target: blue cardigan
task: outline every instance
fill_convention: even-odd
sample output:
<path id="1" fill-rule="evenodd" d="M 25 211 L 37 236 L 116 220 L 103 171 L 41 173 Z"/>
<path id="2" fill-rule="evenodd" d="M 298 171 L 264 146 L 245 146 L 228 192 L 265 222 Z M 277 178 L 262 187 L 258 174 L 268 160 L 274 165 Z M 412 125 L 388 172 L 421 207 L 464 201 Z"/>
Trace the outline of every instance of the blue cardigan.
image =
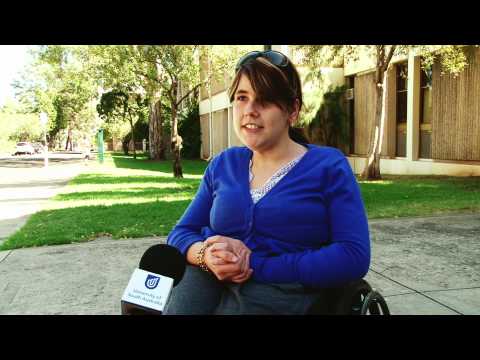
<path id="1" fill-rule="evenodd" d="M 325 287 L 336 286 L 364 277 L 368 270 L 370 262 L 370 244 L 367 218 L 358 185 L 347 160 L 341 152 L 334 148 L 307 144 L 308 150 L 296 165 L 262 198 L 255 205 L 251 198 L 249 186 L 249 161 L 254 153 L 246 147 L 232 147 L 222 152 L 212 159 L 206 170 L 196 195 L 177 224 L 169 234 L 167 242 L 185 254 L 192 244 L 214 235 L 222 235 L 242 240 L 251 251 L 250 265 L 253 270 L 253 279 L 259 282 L 278 283 L 298 283 L 312 287 Z"/>

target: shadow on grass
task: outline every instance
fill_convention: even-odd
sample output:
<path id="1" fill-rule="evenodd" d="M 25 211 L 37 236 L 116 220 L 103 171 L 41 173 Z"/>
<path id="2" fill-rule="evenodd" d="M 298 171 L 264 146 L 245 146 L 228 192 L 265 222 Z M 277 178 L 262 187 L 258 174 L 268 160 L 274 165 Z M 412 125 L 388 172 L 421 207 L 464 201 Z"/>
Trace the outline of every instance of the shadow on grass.
<path id="1" fill-rule="evenodd" d="M 176 183 L 187 186 L 194 185 L 198 185 L 201 179 L 190 179 L 186 178 L 180 179 L 171 178 L 160 176 L 141 176 L 137 175 L 129 176 L 118 176 L 98 174 L 81 174 L 74 179 L 70 181 L 70 185 L 95 184 L 118 184 L 141 183 L 158 183 L 167 184 Z"/>
<path id="2" fill-rule="evenodd" d="M 198 181 L 197 184 L 187 185 L 176 187 L 154 188 L 156 187 L 130 187 L 124 190 L 106 190 L 78 192 L 59 194 L 54 199 L 60 201 L 85 200 L 100 200 L 104 199 L 108 200 L 119 199 L 144 198 L 150 198 L 155 199 L 173 195 L 178 196 L 194 196 L 198 187 Z"/>
<path id="3" fill-rule="evenodd" d="M 112 158 L 114 163 L 117 168 L 121 168 L 141 170 L 156 171 L 172 174 L 173 178 L 173 169 L 172 160 L 149 160 L 144 157 L 134 159 L 130 156 L 126 156 L 120 153 L 112 153 Z M 181 161 L 183 172 L 184 174 L 197 175 L 203 175 L 208 163 L 202 160 L 190 160 L 182 159 Z"/>
<path id="4" fill-rule="evenodd" d="M 102 235 L 110 235 L 114 238 L 132 238 L 150 236 L 167 236 L 189 204 L 191 200 L 182 200 L 180 201 L 155 201 L 138 204 L 119 204 L 108 206 L 101 205 L 91 206 L 83 206 L 61 209 L 41 211 L 32 215 L 24 226 L 0 246 L 0 250 L 49 245 L 65 244 L 88 241 Z"/>

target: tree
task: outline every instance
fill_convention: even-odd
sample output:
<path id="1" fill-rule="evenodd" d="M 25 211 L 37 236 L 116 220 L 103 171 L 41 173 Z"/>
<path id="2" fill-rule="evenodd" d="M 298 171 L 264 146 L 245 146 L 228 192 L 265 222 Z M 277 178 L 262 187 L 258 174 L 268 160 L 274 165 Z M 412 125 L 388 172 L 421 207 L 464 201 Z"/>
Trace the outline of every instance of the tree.
<path id="1" fill-rule="evenodd" d="M 134 92 L 132 88 L 127 87 L 123 89 L 116 89 L 106 93 L 102 94 L 100 102 L 97 106 L 97 110 L 101 117 L 103 117 L 107 122 L 121 119 L 123 122 L 126 118 L 130 125 L 133 145 L 133 157 L 136 158 L 135 140 L 135 124 L 142 116 L 142 115 L 148 107 L 148 99 L 144 98 L 141 93 Z"/>
<path id="2" fill-rule="evenodd" d="M 4 106 L 0 110 L 0 127 L 2 130 L 0 133 L 0 151 L 11 151 L 14 145 L 14 142 L 23 141 L 30 141 L 35 142 L 42 138 L 43 130 L 39 121 L 39 118 L 37 114 L 27 113 L 17 104 L 7 101 Z"/>
<path id="3" fill-rule="evenodd" d="M 170 145 L 173 155 L 173 172 L 175 177 L 183 177 L 182 172 L 180 154 L 182 140 L 178 133 L 178 115 L 179 109 L 189 97 L 194 96 L 202 84 L 207 84 L 214 78 L 220 78 L 227 72 L 233 72 L 233 65 L 238 56 L 238 51 L 232 51 L 231 47 L 218 46 L 170 45 L 155 46 L 151 45 L 131 45 L 127 46 L 96 46 L 91 48 L 92 55 L 100 60 L 95 61 L 98 77 L 102 79 L 102 88 L 111 89 L 123 84 L 131 84 L 143 89 L 150 105 L 149 122 L 149 132 L 150 158 L 155 159 L 165 159 L 165 120 L 171 121 L 171 141 Z M 206 76 L 200 77 L 200 56 L 207 58 L 209 64 Z"/>
<path id="4" fill-rule="evenodd" d="M 296 47 L 303 52 L 304 58 L 304 62 L 308 65 L 318 74 L 321 65 L 328 65 L 334 62 L 349 61 L 354 61 L 358 60 L 360 51 L 365 50 L 367 54 L 375 59 L 376 106 L 373 125 L 371 129 L 369 145 L 365 167 L 361 177 L 367 180 L 381 179 L 380 168 L 380 161 L 381 141 L 383 137 L 385 118 L 385 102 L 386 98 L 385 85 L 385 73 L 390 67 L 392 58 L 396 55 L 406 54 L 410 51 L 414 51 L 424 58 L 422 65 L 424 69 L 432 65 L 435 58 L 440 57 L 443 68 L 450 73 L 457 74 L 462 71 L 466 64 L 465 56 L 461 46 L 422 46 L 388 45 L 371 45 L 367 46 L 359 45 L 304 45 Z"/>
<path id="5" fill-rule="evenodd" d="M 49 64 L 53 67 L 55 72 L 61 83 L 60 91 L 56 97 L 57 106 L 61 107 L 61 112 L 64 117 L 63 119 L 57 119 L 59 122 L 66 123 L 67 131 L 67 136 L 65 149 L 72 150 L 73 140 L 73 130 L 79 130 L 84 126 L 86 122 L 91 122 L 95 120 L 94 118 L 87 119 L 79 116 L 97 95 L 97 81 L 89 75 L 82 60 L 81 56 L 85 49 L 84 47 L 72 46 L 67 47 L 57 46 L 45 46 L 40 53 L 40 59 L 45 63 Z"/>
<path id="6" fill-rule="evenodd" d="M 166 146 L 164 137 L 165 101 L 167 99 L 162 98 L 162 87 L 158 85 L 162 80 L 162 76 L 151 52 L 146 51 L 142 48 L 135 45 L 122 46 L 93 46 L 89 47 L 89 57 L 93 59 L 91 70 L 95 77 L 101 79 L 101 84 L 104 91 L 109 91 L 116 88 L 128 86 L 141 90 L 143 97 L 149 102 L 149 153 L 151 159 L 160 160 L 165 160 L 165 148 Z"/>
<path id="7" fill-rule="evenodd" d="M 82 58 L 82 53 L 86 52 L 84 46 L 41 46 L 31 51 L 32 61 L 28 66 L 22 78 L 16 82 L 17 91 L 22 103 L 27 104 L 32 112 L 45 112 L 50 116 L 48 125 L 50 146 L 52 146 L 57 134 L 66 128 L 67 134 L 65 148 L 72 150 L 74 132 L 92 131 L 92 126 L 96 121 L 96 115 L 87 109 L 92 108 L 92 101 L 97 95 L 97 81 L 86 70 L 86 65 Z"/>
<path id="8" fill-rule="evenodd" d="M 224 48 L 204 46 L 186 45 L 166 45 L 162 46 L 136 46 L 131 49 L 136 52 L 138 61 L 145 66 L 138 66 L 136 72 L 159 86 L 158 93 L 166 97 L 170 109 L 171 125 L 171 148 L 173 155 L 173 171 L 174 177 L 183 178 L 181 163 L 181 157 L 182 139 L 178 132 L 178 117 L 179 109 L 186 99 L 197 92 L 202 85 L 208 83 L 216 75 L 221 78 L 228 66 L 232 66 L 234 56 Z M 205 78 L 201 80 L 200 71 L 200 56 L 206 56 L 211 64 Z"/>
<path id="9" fill-rule="evenodd" d="M 71 77 L 67 78 L 64 84 L 64 91 L 56 97 L 62 109 L 62 114 L 64 114 L 66 118 L 67 130 L 68 131 L 65 149 L 69 148 L 71 152 L 72 148 L 72 133 L 74 129 L 79 129 L 85 121 L 86 119 L 80 117 L 80 114 L 94 96 L 95 94 L 92 88 L 78 76 L 75 78 Z"/>
<path id="10" fill-rule="evenodd" d="M 16 91 L 16 97 L 21 105 L 24 113 L 38 114 L 44 111 L 48 116 L 47 128 L 48 132 L 47 139 L 51 143 L 61 127 L 56 123 L 58 106 L 55 103 L 55 97 L 60 91 L 60 83 L 54 74 L 53 67 L 40 61 L 39 56 L 40 52 L 40 48 L 30 48 L 29 53 L 30 58 L 28 62 L 19 77 L 12 84 Z"/>

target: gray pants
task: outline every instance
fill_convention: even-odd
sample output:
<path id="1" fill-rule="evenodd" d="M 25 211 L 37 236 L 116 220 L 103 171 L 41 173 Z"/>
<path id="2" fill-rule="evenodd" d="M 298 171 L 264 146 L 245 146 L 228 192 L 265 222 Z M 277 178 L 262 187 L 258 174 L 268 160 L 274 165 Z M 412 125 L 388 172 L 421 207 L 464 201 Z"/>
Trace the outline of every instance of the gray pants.
<path id="1" fill-rule="evenodd" d="M 242 284 L 219 282 L 213 274 L 205 272 L 195 266 L 187 265 L 186 271 L 182 280 L 173 290 L 164 312 L 165 315 L 257 315 L 261 314 L 280 315 L 301 315 L 306 313 L 314 301 L 318 298 L 318 294 L 309 294 L 305 292 L 304 287 L 300 284 L 269 284 L 255 282 L 251 279 Z"/>

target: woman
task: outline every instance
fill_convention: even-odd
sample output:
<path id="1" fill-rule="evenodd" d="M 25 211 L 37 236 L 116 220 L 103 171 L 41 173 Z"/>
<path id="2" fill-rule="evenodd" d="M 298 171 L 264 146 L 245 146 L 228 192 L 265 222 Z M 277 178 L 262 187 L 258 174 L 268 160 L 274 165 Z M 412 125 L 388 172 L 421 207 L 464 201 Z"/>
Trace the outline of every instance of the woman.
<path id="1" fill-rule="evenodd" d="M 229 148 L 213 158 L 206 170 L 196 196 L 168 237 L 167 243 L 178 248 L 186 257 L 188 264 L 184 279 L 173 291 L 165 314 L 304 314 L 318 295 L 308 289 L 338 286 L 363 277 L 367 273 L 370 261 L 370 246 L 367 219 L 358 186 L 348 162 L 341 152 L 333 148 L 317 146 L 294 140 L 294 125 L 297 121 L 302 105 L 301 83 L 297 70 L 286 56 L 276 51 L 250 52 L 239 60 L 229 94 L 233 107 L 233 120 L 235 132 L 245 146 Z"/>

